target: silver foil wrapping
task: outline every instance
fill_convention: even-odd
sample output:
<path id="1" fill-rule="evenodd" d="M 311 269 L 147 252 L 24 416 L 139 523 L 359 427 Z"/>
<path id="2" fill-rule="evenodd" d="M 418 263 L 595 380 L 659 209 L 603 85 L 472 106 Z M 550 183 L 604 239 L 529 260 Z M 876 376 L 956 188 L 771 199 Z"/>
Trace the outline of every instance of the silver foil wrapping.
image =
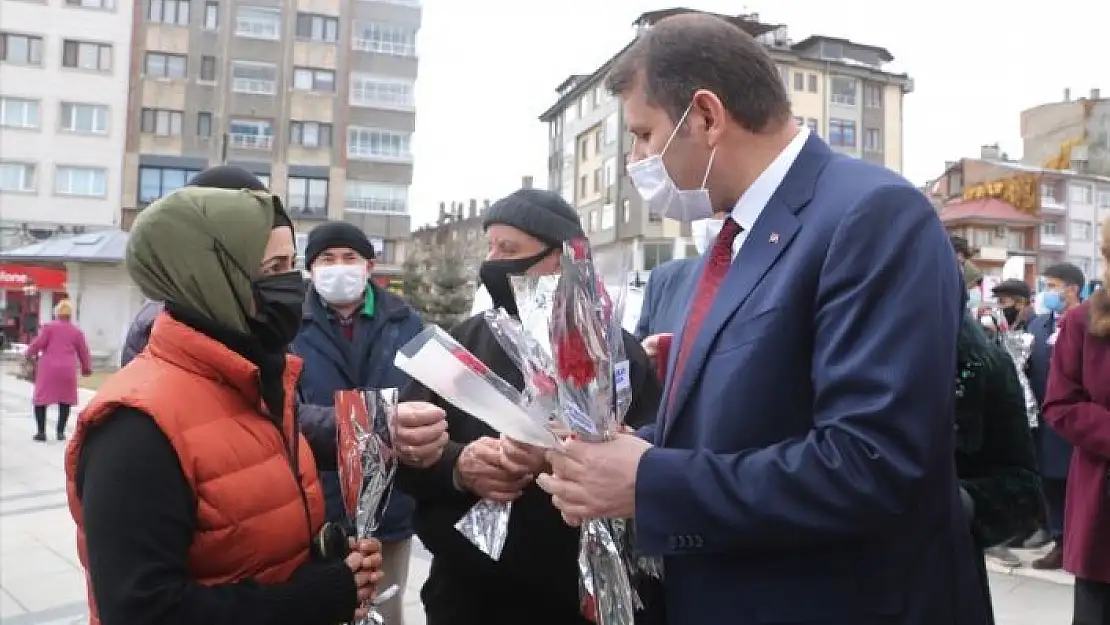
<path id="1" fill-rule="evenodd" d="M 345 506 L 349 517 L 353 519 L 357 539 L 372 538 L 378 528 L 378 521 L 381 510 L 387 505 L 393 486 L 397 463 L 392 441 L 392 420 L 397 404 L 397 389 L 361 389 L 336 392 L 336 413 L 339 460 L 338 465 Z M 370 614 L 359 620 L 353 622 L 357 625 L 387 625 L 378 611 L 371 606 Z M 380 603 L 392 598 L 399 590 L 395 585 L 380 591 L 375 602 Z"/>
<path id="2" fill-rule="evenodd" d="M 1010 331 L 1002 333 L 1001 342 L 1013 361 L 1016 368 L 1019 381 L 1023 390 L 1025 407 L 1029 425 L 1032 429 L 1038 427 L 1039 419 L 1039 406 L 1026 372 L 1026 367 L 1031 354 L 1034 341 L 1034 337 L 1031 333 L 1020 331 Z"/>

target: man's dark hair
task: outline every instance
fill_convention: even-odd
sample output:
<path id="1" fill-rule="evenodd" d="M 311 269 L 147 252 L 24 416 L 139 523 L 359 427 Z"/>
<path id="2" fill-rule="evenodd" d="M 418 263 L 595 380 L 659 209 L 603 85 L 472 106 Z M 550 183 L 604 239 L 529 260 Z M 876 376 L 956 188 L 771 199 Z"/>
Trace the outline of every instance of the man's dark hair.
<path id="1" fill-rule="evenodd" d="M 1047 278 L 1053 278 L 1061 281 L 1067 286 L 1074 286 L 1082 290 L 1086 282 L 1084 274 L 1080 268 L 1070 263 L 1065 262 L 1056 264 L 1050 266 L 1043 271 L 1042 275 Z"/>
<path id="2" fill-rule="evenodd" d="M 636 87 L 644 89 L 647 101 L 663 109 L 675 123 L 681 117 L 697 91 L 703 89 L 714 92 L 734 120 L 748 132 L 762 132 L 777 123 L 791 120 L 791 105 L 777 67 L 765 48 L 739 27 L 717 16 L 699 13 L 690 13 L 665 18 L 641 34 L 616 61 L 606 80 L 607 90 L 619 96 Z"/>
<path id="3" fill-rule="evenodd" d="M 950 235 L 950 242 L 955 252 L 962 255 L 966 258 L 970 258 L 974 255 L 971 247 L 966 238 L 958 235 Z"/>

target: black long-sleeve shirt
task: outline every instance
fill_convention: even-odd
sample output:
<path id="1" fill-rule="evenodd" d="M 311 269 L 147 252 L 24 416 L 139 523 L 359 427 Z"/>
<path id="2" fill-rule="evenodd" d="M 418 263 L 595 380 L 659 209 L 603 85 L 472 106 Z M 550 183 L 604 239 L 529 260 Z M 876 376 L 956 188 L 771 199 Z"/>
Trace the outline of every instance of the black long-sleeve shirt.
<path id="1" fill-rule="evenodd" d="M 76 478 L 77 491 L 83 507 L 89 573 L 101 622 L 105 625 L 332 625 L 350 619 L 358 603 L 353 575 L 342 560 L 319 561 L 311 560 L 297 569 L 288 583 L 264 585 L 251 580 L 213 586 L 201 586 L 188 574 L 187 557 L 196 529 L 196 501 L 170 442 L 149 416 L 131 408 L 121 408 L 88 434 L 81 453 Z"/>
<path id="2" fill-rule="evenodd" d="M 500 436 L 477 418 L 458 410 L 417 383 L 402 392 L 401 401 L 426 401 L 442 407 L 447 413 L 448 428 L 451 440 L 440 461 L 427 469 L 399 468 L 396 485 L 417 500 L 415 523 L 418 536 L 434 556 L 429 578 L 422 593 L 429 625 L 515 625 L 526 622 L 532 625 L 583 625 L 587 623 L 579 614 L 577 557 L 579 544 L 579 531 L 566 525 L 546 494 L 534 484 L 527 486 L 521 497 L 513 502 L 507 539 L 499 562 L 488 558 L 453 527 L 480 498 L 454 488 L 453 469 L 464 446 L 482 436 Z M 499 345 L 481 315 L 460 323 L 450 334 L 496 374 L 518 389 L 523 387 L 523 376 Z M 625 345 L 630 367 L 633 401 L 625 420 L 636 428 L 654 420 L 662 391 L 648 360 L 635 338 L 625 333 Z"/>

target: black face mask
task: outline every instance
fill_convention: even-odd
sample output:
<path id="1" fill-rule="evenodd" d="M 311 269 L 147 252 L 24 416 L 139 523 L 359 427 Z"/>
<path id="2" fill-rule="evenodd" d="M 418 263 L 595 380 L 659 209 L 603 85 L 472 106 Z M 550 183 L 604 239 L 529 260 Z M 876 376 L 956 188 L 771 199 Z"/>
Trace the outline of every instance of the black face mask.
<path id="1" fill-rule="evenodd" d="M 503 308 L 510 316 L 519 317 L 519 312 L 510 280 L 511 276 L 524 274 L 551 253 L 552 248 L 548 248 L 530 257 L 515 259 L 486 260 L 481 265 L 479 271 L 479 278 L 482 285 L 486 287 L 495 308 Z"/>
<path id="2" fill-rule="evenodd" d="M 251 332 L 267 351 L 284 351 L 296 336 L 300 328 L 306 294 L 306 283 L 300 271 L 291 271 L 258 278 L 251 283 L 257 309 L 255 315 L 248 322 Z"/>
<path id="3" fill-rule="evenodd" d="M 1009 326 L 1013 326 L 1017 320 L 1019 312 L 1017 308 L 1013 306 L 1007 306 L 1002 309 L 1006 321 Z"/>

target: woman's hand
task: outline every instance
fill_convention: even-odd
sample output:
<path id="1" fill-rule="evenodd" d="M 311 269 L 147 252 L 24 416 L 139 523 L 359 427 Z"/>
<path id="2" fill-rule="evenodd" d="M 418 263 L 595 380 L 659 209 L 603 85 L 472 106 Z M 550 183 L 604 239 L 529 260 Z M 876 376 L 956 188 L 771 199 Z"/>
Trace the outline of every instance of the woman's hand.
<path id="1" fill-rule="evenodd" d="M 355 577 L 359 606 L 354 615 L 354 620 L 358 620 L 366 616 L 370 608 L 370 602 L 376 594 L 376 585 L 384 575 L 382 571 L 381 543 L 375 539 L 365 539 L 358 541 L 351 539 L 350 544 L 352 550 L 346 559 L 346 564 Z"/>

